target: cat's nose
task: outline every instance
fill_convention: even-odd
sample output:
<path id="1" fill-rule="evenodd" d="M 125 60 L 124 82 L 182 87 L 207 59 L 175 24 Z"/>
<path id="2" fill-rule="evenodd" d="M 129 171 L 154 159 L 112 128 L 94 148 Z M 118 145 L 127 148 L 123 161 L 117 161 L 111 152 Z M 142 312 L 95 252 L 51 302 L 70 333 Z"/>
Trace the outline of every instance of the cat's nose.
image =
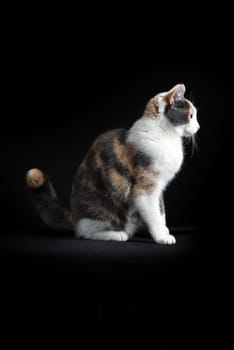
<path id="1" fill-rule="evenodd" d="M 201 124 L 197 123 L 197 132 L 200 128 L 200 125 Z"/>

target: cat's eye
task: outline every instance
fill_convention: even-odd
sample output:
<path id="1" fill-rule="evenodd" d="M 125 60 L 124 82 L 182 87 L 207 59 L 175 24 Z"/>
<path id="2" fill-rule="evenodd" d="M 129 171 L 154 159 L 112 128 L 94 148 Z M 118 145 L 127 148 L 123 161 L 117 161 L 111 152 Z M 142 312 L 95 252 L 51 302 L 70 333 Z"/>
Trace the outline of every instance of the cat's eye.
<path id="1" fill-rule="evenodd" d="M 193 116 L 193 114 L 190 114 L 189 117 L 191 120 Z"/>

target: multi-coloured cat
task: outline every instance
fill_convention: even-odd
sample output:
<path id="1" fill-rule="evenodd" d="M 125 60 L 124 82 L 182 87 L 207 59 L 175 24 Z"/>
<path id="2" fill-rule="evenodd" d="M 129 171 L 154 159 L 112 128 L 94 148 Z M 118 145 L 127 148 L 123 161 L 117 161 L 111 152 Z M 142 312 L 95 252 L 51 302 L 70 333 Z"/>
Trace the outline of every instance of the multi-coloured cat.
<path id="1" fill-rule="evenodd" d="M 155 241 L 162 244 L 172 244 L 176 242 L 175 237 L 169 233 L 166 223 L 163 199 L 163 193 L 169 183 L 180 169 L 183 161 L 183 137 L 190 137 L 198 131 L 199 127 L 196 108 L 190 101 L 184 98 L 185 88 L 184 84 L 178 84 L 167 92 L 157 94 L 147 104 L 142 117 L 136 121 L 129 130 L 119 129 L 109 131 L 99 136 L 90 147 L 86 156 L 78 169 L 72 188 L 70 210 L 65 209 L 61 206 L 48 176 L 38 169 L 32 169 L 27 172 L 26 177 L 27 184 L 32 193 L 33 202 L 44 222 L 52 228 L 65 228 L 74 230 L 76 236 L 88 239 L 126 241 L 144 224 Z"/>

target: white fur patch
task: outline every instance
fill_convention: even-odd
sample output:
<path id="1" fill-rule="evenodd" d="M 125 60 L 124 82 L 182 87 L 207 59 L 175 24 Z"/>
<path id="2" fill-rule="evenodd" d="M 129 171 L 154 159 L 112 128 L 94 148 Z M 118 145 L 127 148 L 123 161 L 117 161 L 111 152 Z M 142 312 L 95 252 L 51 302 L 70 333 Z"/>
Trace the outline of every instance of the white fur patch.
<path id="1" fill-rule="evenodd" d="M 195 112 L 190 120 L 189 124 L 186 124 L 184 130 L 184 134 L 183 136 L 187 137 L 191 136 L 196 133 L 199 129 L 200 127 L 197 119 L 197 115 L 196 110 Z"/>
<path id="2" fill-rule="evenodd" d="M 109 229 L 111 229 L 111 225 L 109 222 L 105 221 L 100 221 L 92 219 L 86 218 L 79 220 L 76 230 L 76 237 L 80 237 L 89 238 L 88 236 L 92 235 L 93 233 Z"/>
<path id="3" fill-rule="evenodd" d="M 128 141 L 137 145 L 137 148 L 141 150 L 151 158 L 154 164 L 156 170 L 159 174 L 161 189 L 162 190 L 166 185 L 175 175 L 181 167 L 183 159 L 183 152 L 181 135 L 178 132 L 163 116 L 155 119 L 144 117 L 135 122 L 129 133 Z"/>
<path id="4" fill-rule="evenodd" d="M 149 195 L 142 195 L 135 198 L 135 205 L 139 213 L 145 222 L 152 237 L 157 243 L 164 244 L 175 244 L 176 241 L 174 236 L 170 235 L 168 228 L 166 227 L 164 218 L 160 212 L 159 200 L 160 194 L 159 196 L 160 190 L 155 189 L 157 191 Z"/>
<path id="5" fill-rule="evenodd" d="M 82 238 L 96 240 L 107 240 L 120 241 L 124 241 L 128 240 L 129 236 L 125 231 L 113 231 L 110 223 L 111 222 L 94 220 L 95 219 L 84 218 L 79 221 L 77 226 L 76 233 L 76 237 L 78 238 Z"/>

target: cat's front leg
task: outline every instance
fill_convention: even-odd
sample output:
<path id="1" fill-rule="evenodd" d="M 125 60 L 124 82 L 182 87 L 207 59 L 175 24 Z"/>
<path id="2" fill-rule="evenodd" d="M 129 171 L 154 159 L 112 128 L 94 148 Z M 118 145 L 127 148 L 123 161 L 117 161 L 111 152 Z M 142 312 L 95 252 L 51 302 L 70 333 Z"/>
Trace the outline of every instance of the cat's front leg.
<path id="1" fill-rule="evenodd" d="M 159 197 L 159 204 L 160 214 L 161 214 L 164 225 L 166 226 L 166 219 L 165 206 L 164 202 L 163 193 L 161 193 L 161 195 Z M 168 232 L 169 234 L 169 229 Z"/>
<path id="2" fill-rule="evenodd" d="M 176 240 L 174 236 L 170 234 L 168 229 L 165 223 L 165 217 L 160 210 L 160 195 L 156 192 L 152 194 L 148 194 L 137 196 L 134 201 L 137 210 L 140 215 L 147 226 L 150 233 L 152 237 L 157 243 L 162 244 L 175 244 Z"/>

